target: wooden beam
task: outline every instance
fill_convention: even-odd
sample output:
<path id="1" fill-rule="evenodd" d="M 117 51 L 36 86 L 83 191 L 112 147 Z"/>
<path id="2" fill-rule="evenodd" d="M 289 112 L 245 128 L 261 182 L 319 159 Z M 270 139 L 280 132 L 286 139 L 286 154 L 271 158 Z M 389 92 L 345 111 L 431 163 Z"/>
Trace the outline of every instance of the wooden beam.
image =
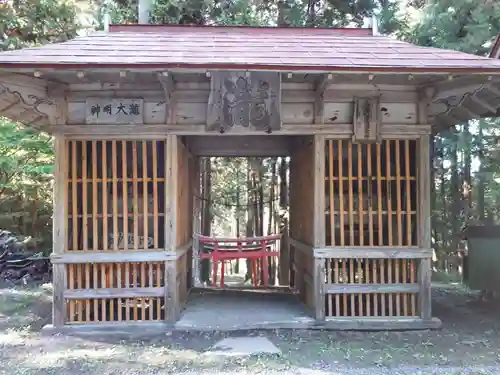
<path id="1" fill-rule="evenodd" d="M 364 330 L 369 331 L 378 330 L 420 330 L 437 329 L 441 327 L 441 321 L 436 318 L 426 321 L 416 317 L 357 317 L 335 317 L 327 318 L 324 322 L 319 322 L 312 318 L 306 319 L 295 320 L 288 322 L 260 322 L 258 321 L 247 324 L 243 320 L 240 325 L 232 329 L 246 330 L 259 329 L 298 329 L 321 330 Z M 156 334 L 172 329 L 197 331 L 200 332 L 213 331 L 213 328 L 199 327 L 194 327 L 188 323 L 187 325 L 181 324 L 173 325 L 162 322 L 154 321 L 123 321 L 119 322 L 101 322 L 97 323 L 75 322 L 70 323 L 63 327 L 58 328 L 47 326 L 43 328 L 42 334 L 76 334 L 95 335 L 99 337 L 115 333 L 132 335 L 141 334 Z"/>
<path id="2" fill-rule="evenodd" d="M 402 259 L 432 259 L 432 249 L 428 248 L 410 247 L 327 247 L 325 248 L 314 248 L 314 257 L 333 259 Z"/>
<path id="3" fill-rule="evenodd" d="M 430 201 L 431 195 L 431 183 L 430 179 L 431 175 L 430 158 L 430 140 L 429 136 L 422 136 L 418 143 L 418 200 L 418 246 L 429 249 L 432 249 L 431 232 L 431 205 Z M 431 319 L 431 277 L 432 273 L 431 268 L 431 257 L 421 260 L 418 272 L 418 279 L 420 287 L 419 297 L 420 315 L 422 319 L 427 320 Z"/>
<path id="4" fill-rule="evenodd" d="M 314 135 L 314 167 L 314 183 L 314 216 L 313 221 L 314 235 L 314 239 L 313 243 L 314 247 L 323 247 L 326 243 L 326 234 L 324 213 L 325 211 L 325 153 L 325 145 L 326 141 L 324 136 L 320 135 Z"/>
<path id="5" fill-rule="evenodd" d="M 292 238 L 289 235 L 288 240 L 289 245 L 294 247 L 295 249 L 308 255 L 312 252 L 314 246 L 306 244 Z"/>
<path id="6" fill-rule="evenodd" d="M 353 130 L 353 142 L 377 142 L 380 138 L 381 122 L 380 97 L 370 97 L 368 98 L 354 98 Z"/>
<path id="7" fill-rule="evenodd" d="M 314 234 L 313 243 L 315 247 L 322 247 L 326 245 L 325 210 L 325 151 L 326 141 L 324 136 L 320 135 L 314 135 L 314 145 L 313 149 L 314 153 L 314 194 L 313 201 L 314 209 L 313 208 L 314 215 L 313 222 Z M 313 296 L 314 300 L 315 316 L 317 320 L 324 320 L 325 316 L 325 306 L 323 290 L 323 286 L 325 278 L 325 259 L 314 258 L 313 265 Z"/>
<path id="8" fill-rule="evenodd" d="M 499 97 L 500 97 L 500 89 L 497 89 L 497 88 L 492 85 L 494 84 L 489 84 L 486 88 L 486 89 L 494 94 Z"/>
<path id="9" fill-rule="evenodd" d="M 414 294 L 419 292 L 419 285 L 417 284 L 402 283 L 388 284 L 356 284 L 325 284 L 324 289 L 326 294 L 367 294 L 378 293 L 382 294 L 399 293 L 410 293 Z"/>
<path id="10" fill-rule="evenodd" d="M 334 82 L 332 74 L 323 74 L 320 78 L 316 84 L 314 108 L 315 108 L 314 121 L 315 124 L 324 124 L 324 111 L 325 93 L 328 89 Z"/>
<path id="11" fill-rule="evenodd" d="M 193 241 L 191 240 L 185 244 L 176 248 L 176 251 L 177 259 L 183 256 L 189 252 L 193 245 Z"/>
<path id="12" fill-rule="evenodd" d="M 64 298 L 74 300 L 102 298 L 145 298 L 160 297 L 164 296 L 164 288 L 160 287 L 136 287 L 132 288 L 109 288 L 87 289 L 80 289 L 66 290 L 64 293 Z"/>
<path id="13" fill-rule="evenodd" d="M 142 139 L 165 139 L 165 135 L 169 133 L 179 135 L 213 135 L 213 132 L 206 132 L 204 125 L 194 124 L 170 124 L 148 125 L 97 125 L 75 124 L 64 126 L 54 126 L 45 129 L 52 134 L 63 134 L 68 137 L 76 139 L 105 139 L 103 138 L 115 139 L 119 136 L 122 139 L 136 139 L 139 137 Z M 319 134 L 338 139 L 352 139 L 353 127 L 352 123 L 339 123 L 337 124 L 283 124 L 282 128 L 278 131 L 273 131 L 272 136 L 279 135 L 308 135 Z M 427 123 L 420 123 L 416 124 L 382 124 L 380 131 L 380 137 L 388 139 L 415 139 L 423 135 L 431 133 L 431 126 Z M 232 135 L 252 136 L 260 134 L 252 129 L 238 129 L 234 128 L 229 134 L 217 135 L 226 137 Z"/>
<path id="14" fill-rule="evenodd" d="M 175 251 L 177 240 L 177 222 L 176 224 L 177 214 L 178 164 L 178 147 L 179 137 L 175 135 L 167 135 L 167 160 L 166 164 L 165 205 L 165 248 L 168 251 Z M 165 262 L 165 273 L 166 277 L 165 290 L 165 318 L 166 322 L 173 323 L 177 322 L 179 307 L 179 297 L 177 285 L 177 262 L 171 260 Z"/>
<path id="15" fill-rule="evenodd" d="M 167 72 L 158 73 L 158 79 L 163 89 L 164 93 L 164 98 L 166 106 L 165 117 L 165 121 L 167 124 L 171 122 L 172 114 L 173 114 L 172 107 L 173 109 L 172 100 L 172 94 L 175 88 L 175 84 L 173 80 L 172 75 Z"/>
<path id="16" fill-rule="evenodd" d="M 498 109 L 492 106 L 488 103 L 481 99 L 476 96 L 478 95 L 471 97 L 471 100 L 475 103 L 488 111 L 493 114 L 496 114 L 498 110 Z"/>
<path id="17" fill-rule="evenodd" d="M 192 239 L 193 243 L 192 250 L 192 285 L 196 287 L 201 286 L 200 273 L 201 273 L 200 264 L 200 241 L 197 235 L 201 233 L 201 211 L 200 190 L 201 175 L 200 170 L 200 165 L 201 159 L 197 157 L 194 160 L 194 168 L 192 178 L 194 179 L 193 184 L 193 222 L 192 226 L 193 230 L 193 235 Z"/>
<path id="18" fill-rule="evenodd" d="M 418 317 L 359 317 L 330 317 L 322 324 L 317 326 L 318 328 L 336 330 L 365 330 L 369 331 L 392 330 L 413 330 L 436 329 L 441 328 L 441 321 L 436 318 L 425 320 Z"/>
<path id="19" fill-rule="evenodd" d="M 63 256 L 67 242 L 67 208 L 68 200 L 66 184 L 68 162 L 68 158 L 66 144 L 66 139 L 62 136 L 56 136 L 54 142 L 55 163 L 53 197 L 53 205 L 54 209 L 53 216 L 53 251 L 56 256 Z M 65 324 L 66 313 L 64 296 L 64 292 L 67 286 L 66 268 L 64 264 L 53 264 L 53 319 L 52 317 L 54 327 L 59 327 Z"/>
<path id="20" fill-rule="evenodd" d="M 67 252 L 63 254 L 58 254 L 54 253 L 50 256 L 52 264 L 72 264 L 95 263 L 116 263 L 139 262 L 162 262 L 171 260 L 175 260 L 179 257 L 176 251 L 170 252 L 159 249 L 155 252 L 152 248 L 150 251 L 79 251 Z"/>
<path id="21" fill-rule="evenodd" d="M 460 109 L 468 114 L 468 118 L 472 119 L 476 119 L 481 118 L 481 115 L 477 113 L 474 112 L 465 106 L 465 104 L 461 104 L 463 105 L 457 109 L 461 110 Z M 471 99 L 475 97 L 476 96 L 472 96 Z"/>
<path id="22" fill-rule="evenodd" d="M 194 155 L 201 156 L 243 156 L 247 157 L 254 156 L 266 157 L 279 156 L 287 156 L 291 154 L 292 146 L 289 137 L 276 137 L 265 135 L 261 135 L 257 135 L 250 137 L 233 136 L 229 135 L 225 136 L 215 135 L 198 136 L 188 137 L 187 142 Z"/>
<path id="23" fill-rule="evenodd" d="M 320 95 L 323 95 L 334 82 L 334 79 L 333 74 L 328 73 L 330 74 L 324 74 L 322 75 L 317 83 L 316 88 L 316 93 Z"/>

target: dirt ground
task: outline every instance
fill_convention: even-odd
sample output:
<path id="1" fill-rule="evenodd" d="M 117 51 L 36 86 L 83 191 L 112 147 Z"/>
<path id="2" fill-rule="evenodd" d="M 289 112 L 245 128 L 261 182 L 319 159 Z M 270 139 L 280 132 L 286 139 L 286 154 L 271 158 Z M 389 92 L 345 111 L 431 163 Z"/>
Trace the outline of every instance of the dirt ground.
<path id="1" fill-rule="evenodd" d="M 0 374 L 87 374 L 91 375 L 120 374 L 258 374 L 360 374 L 500 374 L 500 302 L 482 302 L 477 295 L 459 286 L 441 284 L 433 287 L 433 312 L 444 322 L 442 330 L 413 332 L 345 332 L 299 331 L 247 332 L 189 334 L 178 332 L 145 337 L 124 337 L 116 336 L 100 337 L 56 336 L 48 337 L 40 335 L 40 328 L 50 321 L 51 305 L 51 285 L 0 288 Z M 225 336 L 263 335 L 267 337 L 282 350 L 282 356 L 258 356 L 246 358 L 226 358 L 209 355 L 205 352 L 217 341 Z"/>

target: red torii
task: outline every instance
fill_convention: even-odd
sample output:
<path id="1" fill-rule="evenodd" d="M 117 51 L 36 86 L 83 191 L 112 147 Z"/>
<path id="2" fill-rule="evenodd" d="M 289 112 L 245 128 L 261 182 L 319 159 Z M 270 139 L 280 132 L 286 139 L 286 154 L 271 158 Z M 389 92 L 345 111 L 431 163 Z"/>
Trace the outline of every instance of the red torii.
<path id="1" fill-rule="evenodd" d="M 263 277 L 263 284 L 267 289 L 269 276 L 268 271 L 268 256 L 279 256 L 279 251 L 272 251 L 268 250 L 272 244 L 281 238 L 281 234 L 258 237 L 250 237 L 246 238 L 242 237 L 234 238 L 217 238 L 199 235 L 200 247 L 211 251 L 204 253 L 200 253 L 200 259 L 210 259 L 212 262 L 212 283 L 215 287 L 217 280 L 217 276 L 218 262 L 221 262 L 221 273 L 220 286 L 224 287 L 224 261 L 228 260 L 243 259 L 252 259 L 252 274 L 254 282 L 254 287 L 258 287 L 257 280 L 257 265 L 256 260 L 262 259 Z"/>

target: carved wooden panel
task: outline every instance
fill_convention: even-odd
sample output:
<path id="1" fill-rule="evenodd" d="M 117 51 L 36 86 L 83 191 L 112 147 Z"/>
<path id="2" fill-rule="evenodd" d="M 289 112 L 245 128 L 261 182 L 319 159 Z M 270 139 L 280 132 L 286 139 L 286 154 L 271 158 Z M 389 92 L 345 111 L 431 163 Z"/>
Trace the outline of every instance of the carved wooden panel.
<path id="1" fill-rule="evenodd" d="M 211 76 L 211 89 L 209 97 L 207 112 L 207 130 L 212 131 L 226 132 L 235 127 L 252 128 L 256 130 L 271 131 L 281 129 L 281 82 L 279 73 L 269 72 L 252 72 L 248 74 L 244 72 L 213 72 Z"/>
<path id="2" fill-rule="evenodd" d="M 376 142 L 379 138 L 379 134 L 381 125 L 380 104 L 379 97 L 374 97 L 370 98 L 355 98 L 354 103 L 354 117 L 353 121 L 354 127 L 353 142 Z"/>

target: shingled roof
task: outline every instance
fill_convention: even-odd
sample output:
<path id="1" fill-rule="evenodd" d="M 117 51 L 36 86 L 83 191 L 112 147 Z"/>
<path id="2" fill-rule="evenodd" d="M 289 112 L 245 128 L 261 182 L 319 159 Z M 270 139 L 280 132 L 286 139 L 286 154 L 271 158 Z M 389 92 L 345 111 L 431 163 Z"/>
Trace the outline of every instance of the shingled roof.
<path id="1" fill-rule="evenodd" d="M 374 71 L 407 72 L 500 72 L 500 60 L 493 59 L 443 49 L 420 47 L 384 36 L 373 36 L 370 29 L 275 28 L 251 27 L 242 27 L 158 25 L 114 25 L 108 33 L 100 32 L 61 43 L 0 53 L 0 68 L 60 68 L 142 68 L 165 69 L 177 68 L 200 69 L 265 69 L 289 71 Z"/>

